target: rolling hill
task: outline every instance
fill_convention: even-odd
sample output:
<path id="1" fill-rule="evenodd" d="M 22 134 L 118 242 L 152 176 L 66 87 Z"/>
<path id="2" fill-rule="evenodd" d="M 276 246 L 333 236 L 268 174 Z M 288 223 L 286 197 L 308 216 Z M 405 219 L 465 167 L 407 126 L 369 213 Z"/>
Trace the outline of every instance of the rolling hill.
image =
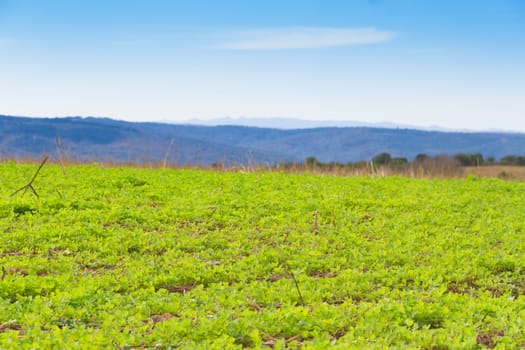
<path id="1" fill-rule="evenodd" d="M 525 155 L 525 134 L 496 132 L 450 132 L 403 129 L 363 127 L 327 127 L 289 130 L 229 125 L 217 126 L 205 126 L 156 123 L 135 123 L 104 118 L 80 117 L 48 118 L 36 118 L 0 116 L 0 147 L 3 157 L 38 157 L 43 154 L 56 155 L 56 139 L 60 138 L 63 147 L 70 159 L 82 161 L 154 162 L 164 160 L 167 153 L 169 164 L 209 165 L 215 163 L 221 163 L 226 165 L 269 164 L 285 161 L 302 161 L 307 157 L 312 156 L 323 162 L 335 161 L 340 162 L 367 160 L 381 152 L 388 152 L 393 156 L 413 159 L 419 152 L 429 155 L 467 153 L 477 153 L 498 158 L 511 154 Z"/>

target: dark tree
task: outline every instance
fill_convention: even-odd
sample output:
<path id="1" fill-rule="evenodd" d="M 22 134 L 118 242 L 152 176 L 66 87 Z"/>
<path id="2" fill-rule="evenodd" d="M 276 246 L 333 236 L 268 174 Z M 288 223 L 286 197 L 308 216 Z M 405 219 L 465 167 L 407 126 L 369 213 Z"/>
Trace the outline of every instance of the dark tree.
<path id="1" fill-rule="evenodd" d="M 427 154 L 423 154 L 421 153 L 416 155 L 415 160 L 417 162 L 422 162 L 430 158 Z"/>
<path id="2" fill-rule="evenodd" d="M 392 159 L 391 155 L 388 153 L 384 152 L 377 155 L 372 158 L 372 162 L 376 165 L 388 165 L 391 163 Z"/>
<path id="3" fill-rule="evenodd" d="M 392 158 L 391 163 L 392 166 L 397 168 L 401 168 L 408 164 L 408 162 L 407 158 L 403 157 L 395 157 L 397 158 Z"/>
<path id="4" fill-rule="evenodd" d="M 317 166 L 319 164 L 318 160 L 314 157 L 306 157 L 304 161 L 305 166 L 310 167 L 312 168 Z"/>
<path id="5" fill-rule="evenodd" d="M 478 166 L 482 165 L 484 161 L 483 156 L 483 155 L 479 153 L 471 154 L 459 153 L 454 156 L 454 158 L 463 166 Z"/>

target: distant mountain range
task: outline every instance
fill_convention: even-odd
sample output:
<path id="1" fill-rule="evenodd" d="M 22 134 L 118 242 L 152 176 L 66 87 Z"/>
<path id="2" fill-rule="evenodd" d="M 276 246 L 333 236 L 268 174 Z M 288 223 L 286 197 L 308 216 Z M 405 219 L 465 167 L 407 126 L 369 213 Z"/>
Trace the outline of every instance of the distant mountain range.
<path id="1" fill-rule="evenodd" d="M 510 133 L 515 133 L 515 131 L 499 129 L 489 130 L 477 130 L 447 128 L 435 125 L 427 126 L 420 126 L 408 124 L 385 122 L 378 122 L 374 123 L 357 121 L 353 120 L 349 121 L 341 120 L 310 120 L 291 118 L 274 117 L 270 118 L 256 118 L 238 117 L 240 118 L 225 117 L 205 120 L 201 119 L 191 119 L 180 122 L 175 122 L 166 120 L 162 123 L 198 125 L 207 126 L 232 125 L 266 128 L 289 129 L 301 129 L 327 127 L 360 127 L 408 129 L 416 130 L 431 131 L 456 132 L 487 132 Z"/>
<path id="2" fill-rule="evenodd" d="M 48 118 L 35 118 L 0 116 L 0 148 L 3 157 L 39 157 L 46 153 L 56 158 L 56 141 L 58 137 L 70 159 L 82 161 L 161 162 L 166 156 L 169 164 L 197 164 L 206 165 L 221 163 L 226 165 L 267 164 L 288 161 L 302 162 L 306 157 L 312 156 L 323 162 L 335 161 L 340 162 L 367 160 L 382 152 L 387 152 L 396 157 L 405 157 L 411 160 L 421 152 L 429 155 L 467 153 L 481 153 L 485 156 L 492 156 L 498 159 L 506 155 L 525 155 L 525 134 L 497 132 L 450 132 L 417 130 L 399 127 L 395 128 L 355 126 L 351 127 L 325 127 L 282 129 L 232 125 L 209 126 L 182 124 L 154 123 L 135 123 L 104 118 L 80 117 Z"/>
<path id="3" fill-rule="evenodd" d="M 178 123 L 167 121 L 165 123 L 180 124 L 198 125 L 205 126 L 213 126 L 230 125 L 256 127 L 262 128 L 293 129 L 302 129 L 326 127 L 359 127 L 392 128 L 404 128 L 417 129 L 419 128 L 409 125 L 399 124 L 386 122 L 380 123 L 368 123 L 356 121 L 340 121 L 332 120 L 322 121 L 275 117 L 276 118 L 247 118 L 243 117 L 237 118 L 226 117 L 224 118 L 219 118 L 206 120 L 198 119 L 192 119 Z"/>

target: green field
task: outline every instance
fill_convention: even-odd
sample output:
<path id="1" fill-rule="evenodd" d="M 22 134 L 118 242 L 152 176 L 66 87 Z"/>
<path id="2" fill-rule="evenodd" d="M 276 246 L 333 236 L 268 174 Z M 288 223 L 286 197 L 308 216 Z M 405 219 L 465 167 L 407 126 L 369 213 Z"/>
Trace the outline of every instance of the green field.
<path id="1" fill-rule="evenodd" d="M 40 198 L 29 192 L 9 196 L 33 177 L 36 165 L 0 164 L 0 349 L 134 349 L 155 348 L 212 349 L 282 347 L 310 349 L 377 349 L 394 348 L 444 349 L 525 348 L 525 183 L 475 178 L 444 180 L 326 176 L 160 169 L 104 168 L 96 165 L 67 167 L 65 176 L 58 165 L 45 165 L 33 184 Z"/>

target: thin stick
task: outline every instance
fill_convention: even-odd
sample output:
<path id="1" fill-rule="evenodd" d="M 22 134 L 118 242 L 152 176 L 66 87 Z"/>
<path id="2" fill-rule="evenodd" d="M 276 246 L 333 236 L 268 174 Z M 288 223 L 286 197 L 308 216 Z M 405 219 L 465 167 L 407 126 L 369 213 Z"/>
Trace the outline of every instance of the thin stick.
<path id="1" fill-rule="evenodd" d="M 39 198 L 38 194 L 32 185 L 33 181 L 35 180 L 39 173 L 41 169 L 44 165 L 48 159 L 47 155 L 43 160 L 35 173 L 30 181 L 25 185 L 18 189 L 10 195 L 10 197 L 14 196 L 14 195 L 23 190 L 24 190 L 24 193 L 29 189 L 34 193 L 37 198 Z"/>
<path id="2" fill-rule="evenodd" d="M 167 163 L 169 155 L 169 153 L 174 143 L 174 139 L 171 139 L 170 143 L 165 153 L 165 156 L 163 162 L 163 167 L 165 168 L 167 167 Z"/>
<path id="3" fill-rule="evenodd" d="M 312 215 L 313 215 L 313 219 L 312 230 L 314 233 L 318 231 L 318 222 L 319 212 L 316 210 L 315 210 Z"/>
<path id="4" fill-rule="evenodd" d="M 66 175 L 64 164 L 64 160 L 61 140 L 59 136 L 57 136 L 56 139 L 56 144 L 57 152 L 61 166 L 63 174 L 64 175 Z"/>
<path id="5" fill-rule="evenodd" d="M 285 268 L 287 272 L 290 276 L 294 282 L 296 289 L 298 293 L 299 298 L 302 306 L 306 305 L 305 304 L 300 288 L 297 280 L 295 276 L 292 271 L 287 267 L 289 266 L 285 266 Z"/>

